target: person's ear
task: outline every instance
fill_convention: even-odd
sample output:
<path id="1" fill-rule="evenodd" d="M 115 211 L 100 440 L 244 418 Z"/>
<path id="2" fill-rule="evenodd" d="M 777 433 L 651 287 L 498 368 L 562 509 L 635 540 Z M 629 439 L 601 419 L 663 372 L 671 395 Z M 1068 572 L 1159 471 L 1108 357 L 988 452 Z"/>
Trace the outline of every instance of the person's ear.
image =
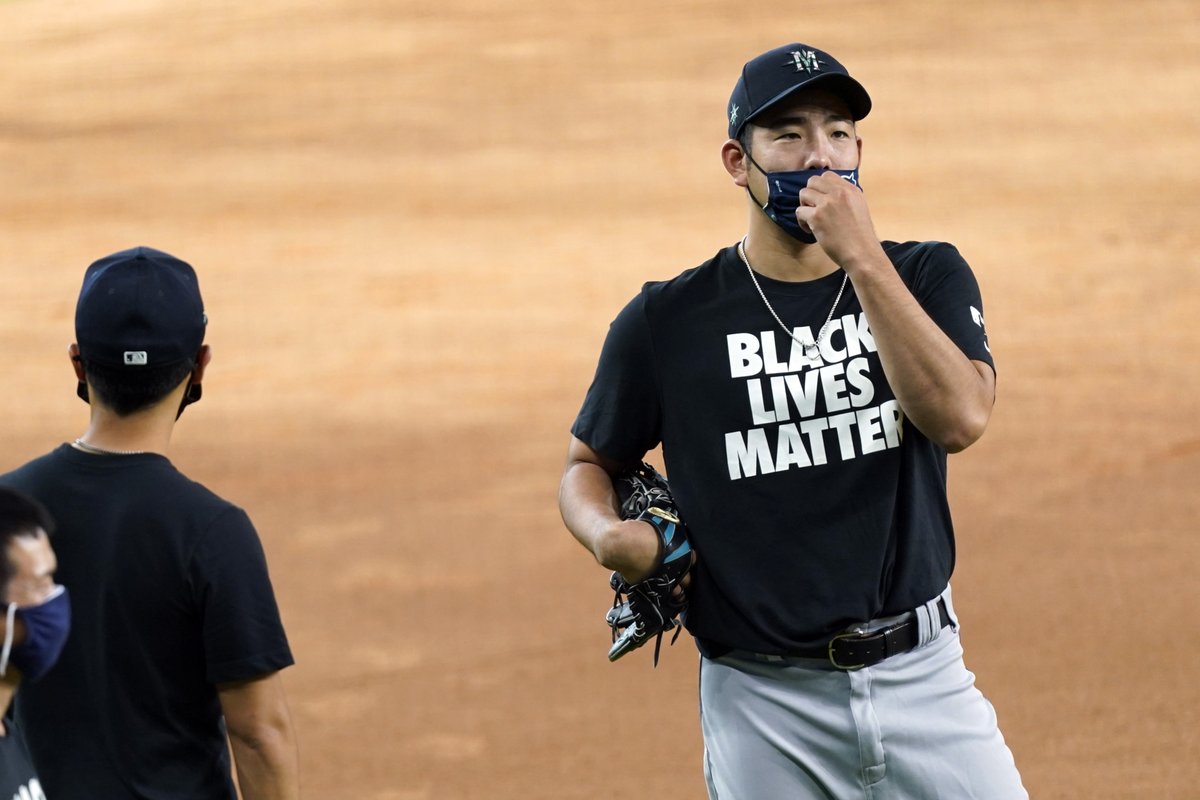
<path id="1" fill-rule="evenodd" d="M 72 343 L 68 349 L 68 354 L 74 370 L 77 380 L 77 386 L 76 393 L 79 398 L 90 405 L 90 400 L 87 382 L 83 363 L 77 343 Z"/>
<path id="2" fill-rule="evenodd" d="M 184 410 L 188 405 L 198 402 L 203 396 L 202 382 L 205 370 L 211 359 L 211 348 L 205 344 L 198 350 L 193 363 L 193 368 L 187 380 L 176 416 L 176 421 L 180 418 Z"/>
<path id="3" fill-rule="evenodd" d="M 86 382 L 86 378 L 82 359 L 80 355 L 80 351 L 77 343 L 72 343 L 68 349 L 68 354 L 74 370 L 75 375 L 78 381 L 82 382 Z"/>
<path id="4" fill-rule="evenodd" d="M 198 385 L 202 382 L 205 370 L 211 360 L 212 356 L 211 347 L 207 344 L 202 345 L 195 358 L 195 366 L 192 372 L 190 383 L 194 385 Z"/>
<path id="5" fill-rule="evenodd" d="M 721 146 L 721 157 L 723 165 L 733 180 L 735 185 L 745 188 L 748 184 L 748 178 L 749 160 L 745 151 L 739 141 L 735 139 L 729 139 Z"/>

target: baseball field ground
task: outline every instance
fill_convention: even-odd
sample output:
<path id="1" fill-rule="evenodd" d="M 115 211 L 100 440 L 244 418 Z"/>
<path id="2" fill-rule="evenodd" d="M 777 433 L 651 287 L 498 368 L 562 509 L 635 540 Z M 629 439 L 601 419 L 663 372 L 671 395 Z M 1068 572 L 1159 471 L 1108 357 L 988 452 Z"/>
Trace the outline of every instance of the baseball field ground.
<path id="1" fill-rule="evenodd" d="M 863 123 L 863 182 L 881 237 L 953 241 L 981 281 L 1000 395 L 987 436 L 950 463 L 960 562 L 953 581 L 970 666 L 993 703 L 1033 798 L 1190 798 L 1198 785 L 1200 614 L 1200 227 L 1200 6 L 1184 0 L 1078 0 L 806 2 L 463 0 L 261 0 L 255 3 L 112 0 L 96 3 L 11 0 L 0 4 L 0 417 L 4 470 L 73 438 L 87 425 L 66 354 L 81 275 L 91 259 L 139 243 L 171 251 L 197 266 L 208 308 L 213 356 L 203 402 L 183 416 L 172 455 L 185 471 L 246 508 L 259 526 L 298 663 L 284 674 L 301 741 L 306 796 L 399 800 L 703 797 L 693 646 L 680 640 L 651 671 L 649 652 L 608 663 L 607 578 L 561 526 L 555 497 L 569 432 L 609 321 L 644 280 L 671 277 L 737 240 L 744 228 L 743 200 L 718 163 L 725 100 L 745 58 L 792 39 L 832 50 L 871 91 L 876 108 Z"/>

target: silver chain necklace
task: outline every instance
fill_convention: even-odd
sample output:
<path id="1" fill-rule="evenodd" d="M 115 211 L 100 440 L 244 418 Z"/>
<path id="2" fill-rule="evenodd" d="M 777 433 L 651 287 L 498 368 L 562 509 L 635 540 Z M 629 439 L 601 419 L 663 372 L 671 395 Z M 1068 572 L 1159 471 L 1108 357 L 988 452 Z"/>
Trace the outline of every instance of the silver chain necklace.
<path id="1" fill-rule="evenodd" d="M 76 448 L 82 451 L 98 455 L 134 455 L 145 454 L 149 451 L 141 450 L 134 450 L 130 451 L 120 450 L 111 450 L 95 446 L 86 442 L 81 438 L 77 438 L 73 443 Z"/>
<path id="2" fill-rule="evenodd" d="M 766 307 L 775 320 L 788 336 L 801 346 L 806 356 L 812 358 L 819 354 L 820 346 L 827 328 L 841 299 L 848 282 L 848 273 L 844 274 L 843 280 L 826 320 L 820 329 L 814 342 L 805 342 L 796 336 L 792 329 L 785 325 L 768 300 L 763 290 L 757 280 L 753 269 L 745 252 L 746 236 L 737 244 L 737 251 L 740 258 L 745 265 L 752 281 Z"/>

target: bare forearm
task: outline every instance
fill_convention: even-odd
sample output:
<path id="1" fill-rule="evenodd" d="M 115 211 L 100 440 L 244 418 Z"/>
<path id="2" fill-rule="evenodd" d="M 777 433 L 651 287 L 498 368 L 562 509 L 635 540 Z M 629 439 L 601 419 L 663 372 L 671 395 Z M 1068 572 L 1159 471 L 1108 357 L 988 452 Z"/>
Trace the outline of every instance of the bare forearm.
<path id="1" fill-rule="evenodd" d="M 263 731 L 252 739 L 239 737 L 231 733 L 230 742 L 235 762 L 241 795 L 244 800 L 299 800 L 298 757 L 296 745 L 289 726 L 282 729 L 274 728 Z"/>
<path id="2" fill-rule="evenodd" d="M 282 682 L 278 672 L 271 672 L 249 680 L 218 685 L 218 690 L 242 796 L 246 800 L 299 800 L 298 748 Z"/>
<path id="3" fill-rule="evenodd" d="M 573 536 L 605 567 L 619 572 L 628 579 L 635 580 L 651 570 L 658 557 L 659 539 L 647 523 L 621 520 L 617 512 L 617 500 L 611 477 L 605 468 L 591 461 L 570 458 L 560 483 L 559 506 L 564 523 Z"/>
<path id="4" fill-rule="evenodd" d="M 559 507 L 565 525 L 577 540 L 600 560 L 609 528 L 615 526 L 618 521 L 616 497 L 609 474 L 599 465 L 575 460 L 566 467 L 559 487 Z"/>
<path id="5" fill-rule="evenodd" d="M 994 398 L 992 386 L 975 366 L 924 311 L 900 278 L 882 251 L 849 273 L 868 320 L 886 376 L 906 417 L 929 438 L 953 453 L 965 449 L 982 435 L 989 420 Z"/>

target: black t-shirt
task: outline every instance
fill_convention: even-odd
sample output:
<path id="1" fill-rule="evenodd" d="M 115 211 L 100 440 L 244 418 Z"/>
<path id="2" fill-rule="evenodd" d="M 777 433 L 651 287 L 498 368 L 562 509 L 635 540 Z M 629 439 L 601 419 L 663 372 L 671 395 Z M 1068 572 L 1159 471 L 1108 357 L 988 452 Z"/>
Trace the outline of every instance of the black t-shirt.
<path id="1" fill-rule="evenodd" d="M 58 561 L 57 580 L 71 592 L 72 629 L 58 663 L 38 681 L 23 683 L 16 702 L 17 717 L 48 795 L 58 800 L 147 798 L 211 800 L 236 797 L 230 775 L 230 760 L 216 684 L 243 680 L 274 672 L 293 663 L 258 536 L 246 513 L 179 473 L 165 457 L 153 454 L 114 456 L 87 454 L 65 445 L 0 478 L 1 482 L 42 500 L 57 522 L 53 542 Z"/>
<path id="2" fill-rule="evenodd" d="M 666 471 L 699 557 L 685 622 L 705 650 L 724 646 L 775 654 L 816 646 L 850 623 L 907 611 L 942 592 L 954 567 L 954 540 L 946 493 L 946 453 L 905 420 L 881 367 L 874 340 L 852 283 L 848 283 L 814 360 L 772 318 L 732 246 L 709 261 L 669 281 L 648 283 L 611 324 L 594 380 L 571 432 L 599 453 L 623 463 L 637 459 L 661 442 Z M 885 251 L 924 310 L 969 358 L 991 364 L 977 280 L 956 249 L 946 243 L 883 243 Z M 812 342 L 828 315 L 844 277 L 840 271 L 815 281 L 792 283 L 757 277 L 772 306 L 802 341 Z"/>
<path id="3" fill-rule="evenodd" d="M 46 800 L 26 747 L 14 720 L 6 716 L 4 720 L 6 735 L 0 737 L 0 798 L 6 799 L 11 797 L 17 800 Z"/>

